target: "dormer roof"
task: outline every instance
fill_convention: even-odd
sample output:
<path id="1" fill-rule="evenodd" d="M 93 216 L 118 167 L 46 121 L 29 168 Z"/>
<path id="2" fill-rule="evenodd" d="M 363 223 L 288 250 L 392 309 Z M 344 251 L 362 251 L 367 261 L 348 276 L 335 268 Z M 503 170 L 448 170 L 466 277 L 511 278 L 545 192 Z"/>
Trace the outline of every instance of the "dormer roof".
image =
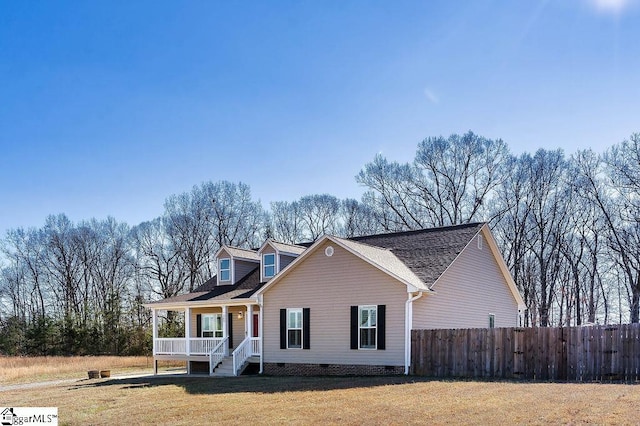
<path id="1" fill-rule="evenodd" d="M 257 251 L 237 247 L 229 246 L 222 246 L 216 254 L 216 258 L 218 258 L 220 254 L 224 249 L 228 254 L 234 258 L 258 262 L 260 261 L 260 256 Z"/>
<path id="2" fill-rule="evenodd" d="M 268 244 L 275 249 L 281 254 L 297 256 L 304 252 L 308 248 L 303 246 L 278 242 L 271 239 L 267 239 L 263 244 L 258 251 L 260 253 L 265 249 Z"/>

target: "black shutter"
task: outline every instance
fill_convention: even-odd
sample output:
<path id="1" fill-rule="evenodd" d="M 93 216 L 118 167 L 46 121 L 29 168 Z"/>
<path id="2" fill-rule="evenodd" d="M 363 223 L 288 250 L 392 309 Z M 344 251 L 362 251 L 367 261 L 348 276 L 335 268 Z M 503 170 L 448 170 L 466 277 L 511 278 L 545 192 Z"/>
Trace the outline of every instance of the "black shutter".
<path id="1" fill-rule="evenodd" d="M 310 308 L 303 308 L 303 349 L 310 349 Z"/>
<path id="2" fill-rule="evenodd" d="M 386 323 L 385 319 L 386 309 L 386 305 L 378 305 L 377 308 L 377 350 L 386 350 L 386 338 L 385 334 L 386 330 Z"/>
<path id="3" fill-rule="evenodd" d="M 286 349 L 287 343 L 287 338 L 286 333 L 287 335 L 286 318 L 286 309 L 280 309 L 280 349 Z"/>
<path id="4" fill-rule="evenodd" d="M 198 338 L 202 337 L 202 316 L 201 314 L 197 314 L 196 317 L 196 323 L 197 333 L 196 333 Z"/>
<path id="5" fill-rule="evenodd" d="M 358 306 L 351 306 L 350 323 L 351 348 L 352 349 L 358 349 Z"/>
<path id="6" fill-rule="evenodd" d="M 233 325 L 232 327 L 233 319 L 233 315 L 232 313 L 228 313 L 228 323 L 227 321 L 228 327 L 228 346 L 229 348 L 233 348 Z"/>

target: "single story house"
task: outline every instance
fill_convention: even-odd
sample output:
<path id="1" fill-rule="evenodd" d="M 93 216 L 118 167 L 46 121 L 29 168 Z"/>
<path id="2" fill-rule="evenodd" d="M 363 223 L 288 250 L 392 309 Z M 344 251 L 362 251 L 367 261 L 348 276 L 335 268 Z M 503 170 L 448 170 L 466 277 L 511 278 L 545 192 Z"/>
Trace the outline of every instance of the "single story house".
<path id="1" fill-rule="evenodd" d="M 521 325 L 524 304 L 486 222 L 429 229 L 347 238 L 324 235 L 311 244 L 301 245 L 284 244 L 269 239 L 260 248 L 253 250 L 224 246 L 216 253 L 218 273 L 194 292 L 146 304 L 153 311 L 153 344 L 154 366 L 160 360 L 185 360 L 190 372 L 205 365 L 211 375 L 237 375 L 250 363 L 258 364 L 260 373 L 280 375 L 337 374 L 409 374 L 412 329 L 510 327 Z M 185 316 L 184 338 L 158 338 L 158 314 L 160 310 L 184 311 Z"/>

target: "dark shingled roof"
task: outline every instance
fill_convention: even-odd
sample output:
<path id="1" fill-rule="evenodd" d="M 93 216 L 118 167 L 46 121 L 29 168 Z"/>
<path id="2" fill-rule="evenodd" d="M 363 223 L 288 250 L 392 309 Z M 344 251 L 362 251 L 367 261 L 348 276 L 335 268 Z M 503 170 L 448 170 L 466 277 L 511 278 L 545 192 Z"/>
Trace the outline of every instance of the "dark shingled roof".
<path id="1" fill-rule="evenodd" d="M 471 223 L 467 224 L 420 230 L 355 237 L 347 239 L 360 243 L 388 249 L 427 285 L 431 287 L 458 255 L 481 229 L 484 223 Z M 250 297 L 266 283 L 260 283 L 259 265 L 234 285 L 217 286 L 217 276 L 213 277 L 197 288 L 193 292 L 154 302 L 160 304 L 210 300 L 229 300 Z M 313 243 L 301 244 L 307 247 Z"/>
<path id="2" fill-rule="evenodd" d="M 427 286 L 431 287 L 464 248 L 480 230 L 484 223 L 473 223 L 468 224 L 428 229 L 350 238 L 350 239 L 358 242 L 389 249 L 419 277 Z"/>
<path id="3" fill-rule="evenodd" d="M 226 300 L 246 298 L 252 295 L 265 283 L 260 283 L 260 277 L 259 266 L 256 266 L 253 270 L 234 285 L 225 285 L 217 286 L 217 276 L 213 277 L 198 287 L 192 292 L 160 300 L 152 303 L 161 303 L 163 304 L 181 302 L 191 302 L 209 300 Z"/>

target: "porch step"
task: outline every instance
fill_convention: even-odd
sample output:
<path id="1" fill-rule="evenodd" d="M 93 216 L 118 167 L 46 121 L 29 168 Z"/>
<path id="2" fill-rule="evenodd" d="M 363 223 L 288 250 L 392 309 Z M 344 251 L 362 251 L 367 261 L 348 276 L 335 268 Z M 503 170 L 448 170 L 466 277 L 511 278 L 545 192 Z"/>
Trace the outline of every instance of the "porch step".
<path id="1" fill-rule="evenodd" d="M 221 362 L 214 370 L 212 376 L 217 377 L 230 377 L 234 376 L 233 371 L 233 356 L 228 356 L 223 358 Z"/>

